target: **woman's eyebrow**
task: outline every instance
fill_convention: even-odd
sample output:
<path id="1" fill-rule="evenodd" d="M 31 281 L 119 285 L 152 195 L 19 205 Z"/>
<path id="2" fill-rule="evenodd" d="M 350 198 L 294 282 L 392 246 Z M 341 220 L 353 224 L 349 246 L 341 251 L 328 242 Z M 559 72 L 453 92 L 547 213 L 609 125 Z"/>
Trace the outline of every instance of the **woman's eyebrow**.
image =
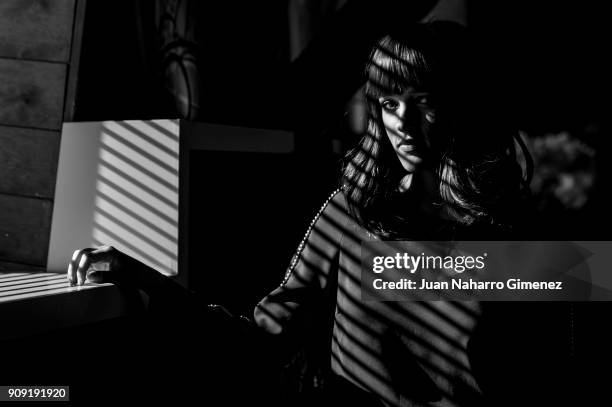
<path id="1" fill-rule="evenodd" d="M 433 93 L 427 91 L 424 91 L 420 92 L 411 92 L 406 95 L 407 94 L 383 94 L 378 97 L 378 99 L 392 98 L 396 99 L 400 99 L 406 96 L 413 98 L 417 97 L 416 98 L 425 96 L 429 96 Z"/>

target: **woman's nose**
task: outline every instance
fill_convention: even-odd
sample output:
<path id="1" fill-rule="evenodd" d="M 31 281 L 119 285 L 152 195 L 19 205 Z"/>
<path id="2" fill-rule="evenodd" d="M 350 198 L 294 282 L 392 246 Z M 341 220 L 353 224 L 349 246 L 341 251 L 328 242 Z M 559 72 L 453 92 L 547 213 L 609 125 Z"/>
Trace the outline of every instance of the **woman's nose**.
<path id="1" fill-rule="evenodd" d="M 412 109 L 408 106 L 402 106 L 397 110 L 398 118 L 398 129 L 400 132 L 407 133 L 413 128 L 419 126 L 419 117 L 418 113 L 416 109 Z"/>

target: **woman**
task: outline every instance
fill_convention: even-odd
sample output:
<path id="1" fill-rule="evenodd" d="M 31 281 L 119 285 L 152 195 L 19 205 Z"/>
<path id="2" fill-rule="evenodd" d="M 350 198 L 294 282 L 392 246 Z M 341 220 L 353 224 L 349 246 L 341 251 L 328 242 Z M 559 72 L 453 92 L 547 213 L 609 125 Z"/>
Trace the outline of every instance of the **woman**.
<path id="1" fill-rule="evenodd" d="M 478 84 L 478 73 L 469 63 L 474 61 L 465 45 L 462 31 L 452 24 L 434 23 L 387 35 L 377 42 L 367 66 L 366 94 L 369 110 L 367 133 L 346 157 L 341 189 L 332 194 L 312 223 L 280 287 L 262 300 L 255 310 L 255 320 L 258 326 L 275 335 L 289 335 L 304 327 L 302 307 L 308 310 L 307 319 L 317 321 L 329 314 L 331 337 L 322 337 L 322 344 L 331 344 L 331 369 L 334 383 L 350 383 L 387 405 L 478 405 L 481 401 L 481 390 L 473 375 L 468 354 L 468 342 L 481 312 L 477 302 L 366 302 L 361 300 L 360 275 L 360 250 L 363 242 L 373 239 L 443 240 L 477 238 L 484 240 L 509 235 L 520 206 L 526 183 L 516 159 L 512 133 L 502 131 L 499 123 L 493 127 L 493 116 Z M 327 304 L 332 306 L 312 316 L 313 304 Z"/>
<path id="2" fill-rule="evenodd" d="M 306 353 L 313 356 L 305 374 L 319 386 L 324 378 L 343 399 L 352 394 L 362 403 L 396 406 L 431 405 L 477 405 L 482 403 L 482 391 L 473 373 L 468 346 L 481 312 L 477 302 L 368 302 L 360 300 L 360 251 L 362 242 L 374 239 L 444 240 L 506 236 L 512 228 L 526 185 L 515 155 L 515 140 L 512 133 L 503 131 L 484 93 L 461 29 L 449 23 L 433 23 L 388 34 L 378 41 L 370 56 L 365 90 L 369 111 L 367 131 L 357 146 L 347 154 L 343 170 L 341 187 L 330 196 L 312 222 L 292 261 L 282 284 L 257 305 L 254 315 L 256 325 L 282 342 L 293 343 L 307 336 Z M 68 269 L 68 280 L 81 285 L 86 277 L 93 282 L 126 279 L 132 284 L 152 292 L 179 290 L 169 280 L 109 247 L 76 251 Z M 105 263 L 107 271 L 86 273 L 92 263 Z M 128 276 L 119 272 L 128 269 L 136 270 Z"/>

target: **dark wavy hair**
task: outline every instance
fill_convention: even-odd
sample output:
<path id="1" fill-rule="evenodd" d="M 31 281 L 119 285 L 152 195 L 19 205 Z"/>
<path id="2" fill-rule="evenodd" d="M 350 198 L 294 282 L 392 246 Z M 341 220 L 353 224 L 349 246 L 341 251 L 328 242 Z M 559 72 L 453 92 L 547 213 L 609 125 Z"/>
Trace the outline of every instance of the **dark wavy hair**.
<path id="1" fill-rule="evenodd" d="M 458 224 L 469 225 L 476 223 L 503 225 L 511 222 L 512 208 L 527 194 L 531 170 L 530 157 L 517 131 L 512 130 L 495 106 L 494 88 L 485 80 L 484 70 L 486 66 L 472 50 L 464 28 L 453 23 L 435 22 L 405 28 L 389 33 L 376 42 L 367 63 L 365 93 L 368 106 L 367 130 L 355 148 L 349 151 L 345 157 L 342 172 L 342 182 L 352 215 L 369 230 L 383 236 L 392 236 L 404 218 L 400 216 L 390 216 L 388 202 L 398 197 L 398 185 L 405 173 L 386 135 L 378 98 L 383 95 L 402 94 L 409 85 L 425 85 L 435 97 L 436 118 L 429 135 L 432 143 L 430 157 L 434 167 L 438 192 L 434 204 L 441 206 L 449 217 Z M 527 168 L 523 169 L 517 162 L 517 147 L 522 148 L 527 159 Z"/>

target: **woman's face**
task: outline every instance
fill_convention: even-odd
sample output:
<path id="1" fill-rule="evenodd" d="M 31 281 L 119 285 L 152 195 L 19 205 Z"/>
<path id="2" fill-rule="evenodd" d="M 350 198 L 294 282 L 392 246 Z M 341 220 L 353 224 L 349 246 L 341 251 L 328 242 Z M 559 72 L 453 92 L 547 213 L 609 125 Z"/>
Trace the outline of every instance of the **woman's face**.
<path id="1" fill-rule="evenodd" d="M 432 126 L 435 121 L 435 110 L 431 101 L 432 95 L 427 90 L 409 86 L 403 94 L 393 94 L 380 96 L 378 100 L 382 113 L 382 120 L 387 136 L 403 167 L 407 172 L 412 173 L 418 168 L 423 166 L 431 146 L 429 138 Z"/>

